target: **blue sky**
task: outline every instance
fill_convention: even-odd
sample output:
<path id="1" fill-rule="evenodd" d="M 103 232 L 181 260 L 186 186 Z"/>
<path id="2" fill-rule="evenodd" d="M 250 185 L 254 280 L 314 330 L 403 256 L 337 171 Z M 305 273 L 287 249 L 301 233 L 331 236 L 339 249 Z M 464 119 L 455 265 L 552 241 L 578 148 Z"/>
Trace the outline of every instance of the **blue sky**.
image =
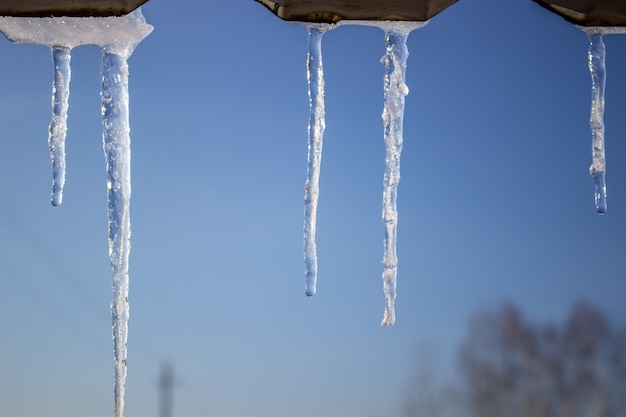
<path id="1" fill-rule="evenodd" d="M 384 32 L 368 27 L 341 27 L 323 36 L 327 112 L 317 236 L 319 263 L 318 294 L 311 300 L 304 296 L 302 234 L 308 104 L 305 67 L 307 36 L 305 28 L 281 21 L 253 1 L 207 2 L 150 0 L 142 11 L 154 30 L 130 58 L 132 162 L 132 230 L 129 356 L 126 416 L 156 416 L 159 364 L 169 358 L 176 368 L 175 413 L 179 416 L 400 416 L 413 371 L 420 360 L 431 362 L 442 379 L 453 378 L 458 345 L 473 312 L 513 300 L 533 319 L 561 319 L 580 297 L 602 308 L 614 320 L 624 322 L 626 301 L 626 35 L 607 35 L 606 126 L 609 208 L 604 217 L 595 214 L 590 164 L 590 89 L 586 34 L 528 0 L 461 0 L 409 37 L 408 83 L 399 207 L 397 324 L 392 328 L 378 327 L 383 314 L 381 201 L 385 151 L 381 128 Z M 67 180 L 62 207 L 49 206 L 51 179 L 47 146 L 52 68 L 48 47 L 13 44 L 2 38 L 0 42 L 0 312 L 0 415 L 103 416 L 112 414 L 113 362 L 109 310 L 111 292 L 107 240 L 105 164 L 102 151 L 99 88 L 100 51 L 94 47 L 79 47 L 73 51 L 67 146 Z"/>

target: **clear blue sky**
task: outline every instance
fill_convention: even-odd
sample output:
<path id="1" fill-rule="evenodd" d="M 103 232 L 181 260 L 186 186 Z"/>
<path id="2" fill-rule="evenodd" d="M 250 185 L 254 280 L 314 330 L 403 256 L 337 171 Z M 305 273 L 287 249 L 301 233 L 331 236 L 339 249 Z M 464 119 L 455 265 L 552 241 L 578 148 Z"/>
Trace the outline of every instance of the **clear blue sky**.
<path id="1" fill-rule="evenodd" d="M 155 30 L 131 56 L 132 197 L 131 308 L 126 416 L 156 416 L 159 363 L 170 358 L 176 369 L 175 413 L 179 417 L 219 416 L 378 417 L 399 416 L 419 349 L 433 352 L 430 359 L 446 379 L 453 376 L 456 349 L 472 313 L 512 300 L 535 319 L 561 319 L 576 299 L 585 298 L 619 321 L 626 317 L 626 36 L 606 35 L 607 69 L 606 126 L 609 208 L 604 218 L 595 214 L 590 164 L 590 89 L 586 34 L 528 0 L 461 0 L 410 36 L 402 178 L 399 193 L 399 272 L 396 326 L 379 328 L 383 312 L 381 203 L 384 148 L 382 133 L 383 31 L 365 27 L 340 27 L 324 36 L 327 114 L 318 218 L 319 292 L 312 300 L 304 296 L 302 234 L 308 104 L 305 67 L 307 34 L 304 28 L 281 21 L 260 5 L 248 0 L 217 2 L 151 0 L 142 11 Z M 45 415 L 52 417 L 109 416 L 112 412 L 113 361 L 109 312 L 110 280 L 107 239 L 105 165 L 102 151 L 99 88 L 100 51 L 93 46 L 74 49 L 67 143 L 67 179 L 63 204 L 57 210 L 49 205 L 51 180 L 47 144 L 52 74 L 49 48 L 0 41 L 0 414 L 6 417 Z"/>

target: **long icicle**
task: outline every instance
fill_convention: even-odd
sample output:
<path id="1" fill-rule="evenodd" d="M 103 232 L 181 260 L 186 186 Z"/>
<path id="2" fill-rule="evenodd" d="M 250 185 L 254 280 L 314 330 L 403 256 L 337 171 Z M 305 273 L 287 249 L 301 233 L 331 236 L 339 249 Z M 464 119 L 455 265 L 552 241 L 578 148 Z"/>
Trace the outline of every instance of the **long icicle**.
<path id="1" fill-rule="evenodd" d="M 130 173 L 130 138 L 129 115 L 128 76 L 127 58 L 130 54 L 131 48 L 127 52 L 114 50 L 104 47 L 102 61 L 102 85 L 101 94 L 103 125 L 103 145 L 107 169 L 108 216 L 109 232 L 109 252 L 112 269 L 112 283 L 113 297 L 111 305 L 111 312 L 113 323 L 113 337 L 115 361 L 115 373 L 114 392 L 115 398 L 114 417 L 123 417 L 124 411 L 125 388 L 127 365 L 127 346 L 129 307 L 128 298 L 129 286 L 128 265 L 130 249 L 130 216 L 129 212 L 131 188 Z"/>
<path id="2" fill-rule="evenodd" d="M 606 173 L 605 145 L 604 136 L 604 115 L 606 71 L 605 60 L 606 52 L 602 33 L 590 32 L 588 34 L 589 42 L 588 63 L 592 81 L 592 101 L 590 117 L 590 125 L 592 133 L 592 163 L 589 171 L 595 182 L 595 199 L 596 211 L 600 214 L 604 214 L 607 209 L 607 197 L 605 177 Z"/>
<path id="3" fill-rule="evenodd" d="M 66 46 L 55 46 L 51 48 L 54 71 L 54 78 L 52 92 L 52 108 L 53 112 L 52 119 L 49 126 L 48 145 L 51 158 L 51 166 L 53 177 L 51 204 L 56 207 L 62 203 L 66 164 L 65 159 L 65 140 L 67 132 L 67 118 L 69 102 L 71 70 L 70 66 L 71 54 L 71 48 Z"/>
<path id="4" fill-rule="evenodd" d="M 304 201 L 305 206 L 304 227 L 305 291 L 306 295 L 310 297 L 316 294 L 317 270 L 316 225 L 319 190 L 319 183 L 323 138 L 325 127 L 325 98 L 321 42 L 324 33 L 334 27 L 330 24 L 307 24 L 309 40 L 308 44 L 307 67 L 308 90 L 310 106 L 310 113 L 308 129 L 308 165 Z"/>
<path id="5" fill-rule="evenodd" d="M 400 179 L 400 159 L 403 142 L 403 121 L 405 101 L 405 97 L 408 93 L 408 88 L 405 82 L 406 65 L 408 56 L 407 39 L 409 34 L 413 27 L 401 27 L 401 29 L 385 30 L 386 44 L 386 53 L 381 61 L 385 66 L 384 89 L 384 109 L 382 116 L 384 123 L 384 138 L 386 146 L 386 168 L 384 176 L 383 206 L 382 214 L 385 230 L 383 268 L 383 286 L 386 299 L 384 315 L 381 326 L 392 326 L 395 322 L 395 311 L 396 285 L 398 261 L 396 250 L 398 213 L 396 203 L 398 186 Z"/>

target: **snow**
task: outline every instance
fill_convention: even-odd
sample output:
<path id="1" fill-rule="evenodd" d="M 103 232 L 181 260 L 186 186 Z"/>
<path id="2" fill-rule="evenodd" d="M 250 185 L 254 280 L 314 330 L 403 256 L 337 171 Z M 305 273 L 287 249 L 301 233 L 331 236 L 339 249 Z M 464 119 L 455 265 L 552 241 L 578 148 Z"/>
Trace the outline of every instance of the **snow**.
<path id="1" fill-rule="evenodd" d="M 0 17 L 0 29 L 8 39 L 15 43 L 40 44 L 50 46 L 64 46 L 71 49 L 81 45 L 90 45 L 114 47 L 119 50 L 130 48 L 132 49 L 152 31 L 153 27 L 145 22 L 141 10 L 138 9 L 128 15 L 117 17 L 57 17 L 35 18 L 13 17 Z"/>
<path id="2" fill-rule="evenodd" d="M 594 34 L 600 34 L 604 35 L 615 34 L 626 34 L 626 27 L 614 26 L 586 26 L 574 25 L 579 29 L 583 31 L 589 35 Z"/>

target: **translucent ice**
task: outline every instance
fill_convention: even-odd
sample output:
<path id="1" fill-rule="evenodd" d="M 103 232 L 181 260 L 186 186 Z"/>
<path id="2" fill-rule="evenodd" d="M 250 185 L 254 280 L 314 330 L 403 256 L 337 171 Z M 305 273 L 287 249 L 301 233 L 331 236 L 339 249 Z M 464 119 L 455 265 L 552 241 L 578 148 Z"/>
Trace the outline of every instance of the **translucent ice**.
<path id="1" fill-rule="evenodd" d="M 128 105 L 128 66 L 126 60 L 128 56 L 116 54 L 105 47 L 103 51 L 101 96 L 103 123 L 103 144 L 107 168 L 107 183 L 109 230 L 109 251 L 113 275 L 113 298 L 111 306 L 111 312 L 113 320 L 113 331 L 115 362 L 115 417 L 122 417 L 124 408 L 124 389 L 126 377 L 127 340 L 129 312 L 128 295 L 128 264 L 130 249 L 130 219 L 129 210 L 131 186 L 130 177 L 130 145 Z"/>
<path id="2" fill-rule="evenodd" d="M 103 135 L 103 146 L 106 160 L 109 228 L 109 252 L 113 275 L 113 298 L 111 306 L 115 360 L 115 417 L 123 417 L 126 374 L 127 342 L 129 310 L 128 297 L 129 286 L 128 267 L 130 248 L 130 216 L 129 212 L 131 191 L 130 168 L 131 149 L 129 119 L 128 65 L 127 60 L 132 53 L 137 43 L 150 33 L 152 27 L 146 24 L 140 11 L 135 13 L 132 21 L 128 22 L 127 32 L 135 32 L 137 37 L 128 39 L 122 43 L 114 42 L 102 45 L 102 83 L 101 92 Z"/>
<path id="3" fill-rule="evenodd" d="M 604 134 L 604 122 L 605 84 L 606 75 L 605 60 L 605 46 L 603 40 L 603 35 L 598 33 L 589 34 L 589 42 L 588 63 L 592 81 L 592 101 L 590 119 L 590 124 L 592 135 L 592 163 L 590 169 L 590 173 L 594 179 L 595 185 L 595 202 L 597 212 L 601 214 L 605 213 L 607 208 L 606 201 L 606 185 L 605 180 L 606 168 Z"/>
<path id="4" fill-rule="evenodd" d="M 405 82 L 406 65 L 408 56 L 407 39 L 410 32 L 424 24 L 396 22 L 393 26 L 381 26 L 385 30 L 386 44 L 386 53 L 381 61 L 385 66 L 384 89 L 384 109 L 382 115 L 384 126 L 384 138 L 386 146 L 386 167 L 384 176 L 383 205 L 382 214 L 385 230 L 383 266 L 383 283 L 386 300 L 384 316 L 381 325 L 390 326 L 395 323 L 395 309 L 396 287 L 398 260 L 396 250 L 398 213 L 396 203 L 398 186 L 400 179 L 400 159 L 403 142 L 403 124 L 405 97 L 408 93 L 408 88 Z"/>
<path id="5" fill-rule="evenodd" d="M 604 214 L 607 209 L 606 170 L 604 115 L 606 71 L 606 50 L 602 35 L 609 34 L 626 33 L 626 28 L 614 27 L 582 27 L 578 27 L 587 33 L 589 42 L 588 63 L 592 81 L 592 101 L 590 117 L 590 124 L 592 135 L 592 162 L 589 171 L 594 180 L 595 188 L 595 199 L 596 211 L 600 214 Z"/>
<path id="6" fill-rule="evenodd" d="M 325 126 L 324 86 L 321 47 L 323 33 L 339 25 L 360 25 L 377 27 L 385 31 L 386 43 L 386 52 L 381 61 L 385 66 L 384 89 L 384 110 L 382 116 L 384 124 L 384 138 L 386 146 L 386 168 L 384 178 L 383 207 L 382 213 L 385 229 L 383 267 L 383 283 L 386 300 L 385 314 L 381 325 L 390 326 L 395 323 L 395 309 L 397 266 L 396 241 L 398 213 L 396 203 L 397 189 L 400 178 L 400 157 L 403 139 L 402 132 L 405 96 L 409 93 L 405 82 L 406 64 L 408 56 L 407 39 L 411 31 L 425 26 L 428 22 L 374 21 L 340 21 L 337 25 L 304 23 L 309 32 L 309 48 L 307 64 L 307 72 L 309 84 L 310 114 L 308 133 L 308 173 L 305 190 L 304 252 L 305 256 L 306 294 L 310 297 L 316 293 L 317 261 L 315 236 L 320 166 L 323 134 Z"/>
<path id="7" fill-rule="evenodd" d="M 67 132 L 67 114 L 69 102 L 69 87 L 71 74 L 70 65 L 71 56 L 69 47 L 59 46 L 53 46 L 52 53 L 54 72 L 54 77 L 52 93 L 52 103 L 53 115 L 49 128 L 48 143 L 51 159 L 51 166 L 53 175 L 53 179 L 51 203 L 54 207 L 61 205 L 63 194 L 63 189 L 65 181 L 65 140 Z"/>
<path id="8" fill-rule="evenodd" d="M 137 10 L 129 15 L 121 17 L 90 18 L 72 17 L 40 18 L 0 17 L 0 29 L 13 43 L 25 43 L 47 45 L 52 49 L 54 71 L 53 94 L 52 101 L 53 113 L 50 125 L 48 142 L 51 156 L 51 166 L 53 174 L 52 206 L 61 205 L 65 180 L 65 139 L 67 131 L 67 116 L 69 92 L 71 50 L 77 45 L 96 45 L 102 47 L 106 45 L 135 45 L 151 32 L 152 27 L 142 22 L 141 10 Z M 127 29 L 133 26 L 133 30 Z"/>
<path id="9" fill-rule="evenodd" d="M 62 139 L 65 135 L 65 119 L 67 115 L 67 98 L 69 94 L 69 75 L 70 49 L 80 45 L 96 45 L 102 49 L 102 86 L 101 91 L 103 134 L 103 145 L 107 168 L 107 181 L 109 229 L 109 252 L 113 276 L 112 284 L 113 296 L 111 311 L 113 322 L 113 339 L 115 359 L 115 377 L 114 390 L 115 396 L 114 417 L 122 417 L 124 412 L 124 396 L 125 392 L 128 324 L 128 262 L 130 250 L 130 144 L 128 80 L 128 59 L 137 44 L 153 30 L 147 25 L 139 8 L 126 16 L 118 17 L 84 18 L 77 17 L 37 18 L 0 17 L 0 29 L 12 42 L 43 44 L 52 47 L 55 70 L 55 81 L 53 89 L 53 118 L 50 128 L 50 146 L 55 182 L 53 193 L 53 204 L 60 203 L 64 174 L 63 148 Z"/>
<path id="10" fill-rule="evenodd" d="M 330 24 L 310 24 L 305 24 L 308 30 L 309 40 L 309 46 L 307 58 L 307 74 L 310 105 L 310 113 L 308 129 L 308 166 L 304 200 L 305 206 L 304 235 L 305 283 L 305 292 L 307 296 L 314 296 L 316 291 L 317 271 L 316 228 L 317 209 L 319 192 L 319 183 L 323 136 L 325 125 L 325 100 L 323 68 L 321 45 L 323 34 L 335 26 Z"/>

